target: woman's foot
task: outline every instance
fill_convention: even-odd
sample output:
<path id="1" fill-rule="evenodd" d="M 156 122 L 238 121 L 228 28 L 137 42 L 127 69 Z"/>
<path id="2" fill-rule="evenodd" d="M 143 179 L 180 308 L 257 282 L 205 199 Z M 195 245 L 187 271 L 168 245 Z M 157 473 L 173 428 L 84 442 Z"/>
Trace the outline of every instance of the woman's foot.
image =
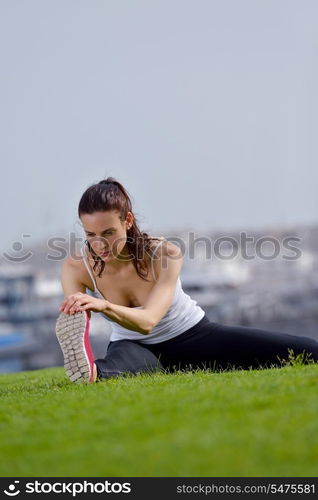
<path id="1" fill-rule="evenodd" d="M 58 317 L 56 323 L 56 335 L 63 353 L 64 359 L 64 367 L 68 376 L 72 382 L 81 383 L 79 382 L 94 383 L 97 378 L 97 368 L 94 362 L 94 356 L 91 348 L 89 338 L 90 316 L 85 310 L 71 315 L 61 312 Z"/>

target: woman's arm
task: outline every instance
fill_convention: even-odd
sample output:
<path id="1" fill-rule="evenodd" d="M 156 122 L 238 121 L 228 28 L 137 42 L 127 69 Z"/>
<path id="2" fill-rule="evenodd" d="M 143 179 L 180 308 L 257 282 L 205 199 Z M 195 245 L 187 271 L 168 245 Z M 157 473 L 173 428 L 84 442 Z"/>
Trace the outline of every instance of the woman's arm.
<path id="1" fill-rule="evenodd" d="M 153 326 L 149 318 L 149 313 L 142 309 L 136 309 L 114 304 L 105 299 L 101 299 L 93 297 L 90 295 L 79 292 L 67 296 L 60 307 L 60 311 L 71 315 L 79 311 L 86 311 L 101 312 L 124 327 L 143 334 L 148 334 Z"/>
<path id="2" fill-rule="evenodd" d="M 122 326 L 131 330 L 144 334 L 148 334 L 151 330 L 153 326 L 150 320 L 148 313 L 142 309 L 136 309 L 124 306 L 111 303 L 107 299 L 105 308 L 102 312 L 110 318 L 118 323 Z"/>
<path id="3" fill-rule="evenodd" d="M 75 293 L 80 292 L 85 293 L 86 289 L 85 285 L 81 281 L 81 277 L 78 269 L 74 263 L 73 259 L 71 257 L 67 257 L 63 262 L 60 273 L 60 278 L 63 291 L 65 297 Z"/>
<path id="4" fill-rule="evenodd" d="M 183 257 L 181 249 L 176 245 L 167 241 L 161 247 L 162 252 L 158 260 L 159 268 L 159 276 L 146 301 L 143 308 L 152 326 L 150 331 L 156 326 L 168 311 L 173 301 L 175 294 L 177 282 L 183 265 Z"/>

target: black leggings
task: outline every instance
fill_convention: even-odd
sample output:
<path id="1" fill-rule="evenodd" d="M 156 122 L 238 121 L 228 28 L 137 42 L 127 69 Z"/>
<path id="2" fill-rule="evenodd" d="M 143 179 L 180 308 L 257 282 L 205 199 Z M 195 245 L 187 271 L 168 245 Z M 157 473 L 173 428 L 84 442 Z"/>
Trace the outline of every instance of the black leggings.
<path id="1" fill-rule="evenodd" d="M 283 366 L 280 360 L 288 360 L 290 348 L 295 356 L 304 352 L 302 358 L 304 363 L 318 361 L 318 342 L 312 338 L 265 330 L 252 327 L 223 325 L 219 323 L 211 322 L 205 315 L 195 326 L 169 340 L 154 344 L 143 344 L 135 340 L 128 340 L 110 341 L 105 358 L 95 360 L 99 379 L 129 374 L 159 371 L 170 372 L 195 368 L 210 368 L 214 371 L 232 369 L 266 368 Z"/>

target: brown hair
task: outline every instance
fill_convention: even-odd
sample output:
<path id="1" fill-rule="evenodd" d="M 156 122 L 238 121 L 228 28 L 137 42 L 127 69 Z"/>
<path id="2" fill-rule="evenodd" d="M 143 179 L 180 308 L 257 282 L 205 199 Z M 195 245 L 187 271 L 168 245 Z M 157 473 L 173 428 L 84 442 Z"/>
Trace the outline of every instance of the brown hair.
<path id="1" fill-rule="evenodd" d="M 118 210 L 120 221 L 125 222 L 128 211 L 132 213 L 134 217 L 133 223 L 127 231 L 127 244 L 130 255 L 133 255 L 133 263 L 138 275 L 143 279 L 147 281 L 146 277 L 148 274 L 149 269 L 144 255 L 151 249 L 151 240 L 156 238 L 149 237 L 148 233 L 141 231 L 138 226 L 136 217 L 132 210 L 132 205 L 130 197 L 127 191 L 122 184 L 112 177 L 107 178 L 87 188 L 80 200 L 78 208 L 78 217 L 82 214 L 91 214 L 98 211 Z M 88 241 L 86 243 L 91 254 L 95 262 L 93 268 L 99 269 L 97 277 L 101 277 L 105 267 L 105 263 L 94 251 Z"/>

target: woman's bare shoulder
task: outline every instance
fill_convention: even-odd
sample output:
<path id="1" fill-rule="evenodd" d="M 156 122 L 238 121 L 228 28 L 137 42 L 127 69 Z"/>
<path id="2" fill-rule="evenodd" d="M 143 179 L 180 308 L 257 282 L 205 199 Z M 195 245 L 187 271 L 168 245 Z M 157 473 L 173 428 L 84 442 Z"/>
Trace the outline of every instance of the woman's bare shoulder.
<path id="1" fill-rule="evenodd" d="M 84 270 L 85 269 L 85 265 L 83 261 L 83 256 L 78 252 L 76 253 L 70 254 L 65 258 L 63 262 L 63 266 L 64 268 L 76 270 L 80 272 Z"/>
<path id="2" fill-rule="evenodd" d="M 151 243 L 161 240 L 166 239 L 162 236 L 148 236 L 148 239 L 151 240 Z"/>
<path id="3" fill-rule="evenodd" d="M 156 255 L 161 253 L 161 255 L 170 256 L 172 256 L 179 255 L 180 251 L 180 247 L 166 239 L 164 236 L 156 236 L 158 237 L 152 236 L 154 237 L 149 237 L 154 240 L 151 244 L 151 249 L 154 250 Z M 160 245 L 158 242 L 158 240 L 162 241 L 164 242 Z M 157 247 L 161 248 L 161 252 L 157 251 Z"/>
<path id="4" fill-rule="evenodd" d="M 148 236 L 148 238 L 150 241 L 150 249 L 153 250 L 158 246 L 160 241 L 164 240 L 166 239 L 162 236 Z"/>
<path id="5" fill-rule="evenodd" d="M 92 284 L 91 278 L 88 274 L 87 269 L 83 260 L 83 255 L 76 253 L 75 254 L 69 255 L 64 259 L 62 267 L 62 277 L 65 277 L 66 280 L 72 279 L 76 280 L 76 283 L 83 287 L 88 288 L 91 290 L 94 290 L 94 284 Z"/>

